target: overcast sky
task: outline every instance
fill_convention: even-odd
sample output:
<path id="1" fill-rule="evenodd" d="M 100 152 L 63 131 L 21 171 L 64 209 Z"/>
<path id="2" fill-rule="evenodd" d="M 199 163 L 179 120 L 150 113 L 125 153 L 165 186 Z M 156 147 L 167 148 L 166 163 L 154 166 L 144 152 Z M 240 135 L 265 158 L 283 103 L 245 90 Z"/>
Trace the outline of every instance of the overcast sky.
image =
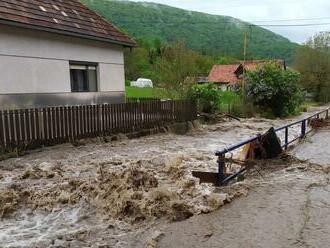
<path id="1" fill-rule="evenodd" d="M 203 12 L 212 14 L 225 15 L 234 17 L 257 24 L 295 24 L 318 23 L 330 23 L 330 0 L 249 0 L 150 0 L 147 2 L 155 2 L 169 5 L 181 8 Z M 286 37 L 295 42 L 301 43 L 306 41 L 306 39 L 319 31 L 330 31 L 330 25 L 321 25 L 323 26 L 301 27 L 266 27 L 269 29 Z M 328 19 L 278 22 L 258 22 L 261 21 L 276 20 L 299 19 L 309 19 L 312 18 L 326 18 Z M 137 1 L 146 1 L 144 0 L 134 0 Z"/>

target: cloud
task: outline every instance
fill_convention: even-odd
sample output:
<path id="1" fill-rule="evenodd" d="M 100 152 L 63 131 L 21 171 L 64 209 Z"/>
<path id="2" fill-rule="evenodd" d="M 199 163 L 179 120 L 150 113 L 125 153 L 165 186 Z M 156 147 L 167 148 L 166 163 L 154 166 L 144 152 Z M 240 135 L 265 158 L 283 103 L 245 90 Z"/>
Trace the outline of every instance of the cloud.
<path id="1" fill-rule="evenodd" d="M 317 23 L 330 23 L 330 0 L 248 0 L 250 1 L 242 0 L 168 0 L 152 0 L 150 1 L 169 5 L 185 9 L 198 11 L 213 14 L 230 16 L 254 23 L 258 25 L 265 24 L 294 24 Z M 317 32 L 330 30 L 330 25 L 324 25 L 322 26 L 300 27 L 265 27 L 290 39 L 295 42 L 302 43 Z M 260 21 L 277 20 L 300 19 L 324 18 L 326 17 L 329 19 L 317 20 L 308 20 L 280 22 L 258 22 Z M 134 0 L 137 1 L 145 1 L 143 0 Z"/>

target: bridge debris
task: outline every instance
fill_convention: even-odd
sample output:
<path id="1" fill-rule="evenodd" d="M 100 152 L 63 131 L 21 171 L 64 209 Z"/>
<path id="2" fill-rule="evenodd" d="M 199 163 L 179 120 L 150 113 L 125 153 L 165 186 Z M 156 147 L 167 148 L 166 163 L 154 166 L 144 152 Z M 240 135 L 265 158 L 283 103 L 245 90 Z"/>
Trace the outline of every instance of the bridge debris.
<path id="1" fill-rule="evenodd" d="M 236 160 L 230 159 L 234 162 L 238 162 L 241 163 L 242 167 L 237 173 L 231 174 L 228 171 L 228 169 L 225 163 L 227 159 L 226 159 L 224 155 L 219 155 L 218 165 L 219 169 L 218 173 L 210 172 L 205 172 L 193 171 L 192 174 L 195 177 L 200 179 L 200 183 L 212 183 L 217 186 L 223 185 L 245 172 L 251 165 L 251 161 L 256 160 L 266 159 L 270 159 L 278 157 L 283 151 L 279 138 L 277 137 L 275 129 L 272 127 L 264 134 L 259 136 L 248 143 L 244 145 L 241 155 L 240 160 Z"/>
<path id="2" fill-rule="evenodd" d="M 312 128 L 315 129 L 321 128 L 324 127 L 329 126 L 329 122 L 326 120 L 322 118 L 320 119 L 314 119 L 310 120 L 310 123 L 309 123 Z"/>

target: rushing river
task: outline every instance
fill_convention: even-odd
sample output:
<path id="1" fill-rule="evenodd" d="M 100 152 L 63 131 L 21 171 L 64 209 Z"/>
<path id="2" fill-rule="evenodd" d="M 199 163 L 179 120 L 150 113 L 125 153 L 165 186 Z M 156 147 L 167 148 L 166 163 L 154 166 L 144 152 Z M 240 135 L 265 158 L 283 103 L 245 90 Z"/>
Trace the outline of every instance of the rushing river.
<path id="1" fill-rule="evenodd" d="M 123 138 L 119 141 L 106 143 L 102 139 L 85 142 L 87 144 L 75 147 L 69 144 L 45 148 L 21 157 L 0 162 L 0 195 L 2 202 L 0 206 L 0 247 L 83 247 L 143 247 L 153 233 L 153 227 L 186 219 L 194 215 L 198 218 L 204 218 L 200 214 L 213 212 L 221 206 L 242 195 L 246 195 L 251 186 L 243 183 L 226 189 L 217 189 L 210 185 L 199 185 L 197 180 L 191 176 L 191 170 L 208 171 L 216 171 L 216 158 L 213 151 L 225 147 L 267 130 L 271 126 L 277 127 L 311 114 L 311 112 L 295 118 L 284 120 L 269 120 L 257 118 L 245 119 L 240 122 L 233 120 L 228 120 L 212 125 L 202 125 L 185 135 L 176 135 L 171 133 L 161 134 L 130 140 Z M 300 127 L 296 126 L 289 131 L 292 137 L 299 135 Z M 326 162 L 329 155 L 315 154 L 315 160 L 319 158 Z M 309 149 L 302 146 L 302 157 L 308 153 Z M 324 144 L 328 144 L 328 139 L 321 135 Z M 151 240 L 150 246 L 157 237 Z M 282 175 L 283 181 L 288 179 Z M 231 208 L 229 204 L 223 208 Z M 320 110 L 315 107 L 314 112 Z"/>

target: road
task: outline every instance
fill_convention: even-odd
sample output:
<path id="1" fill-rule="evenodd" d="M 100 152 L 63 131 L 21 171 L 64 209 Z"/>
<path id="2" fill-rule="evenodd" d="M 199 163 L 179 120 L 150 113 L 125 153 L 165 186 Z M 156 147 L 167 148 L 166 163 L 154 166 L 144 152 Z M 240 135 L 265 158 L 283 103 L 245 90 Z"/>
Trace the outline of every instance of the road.
<path id="1" fill-rule="evenodd" d="M 241 247 L 329 247 L 330 239 L 330 186 L 329 182 L 330 150 L 330 130 L 323 130 L 318 132 L 292 151 L 292 155 L 309 162 L 294 164 L 288 168 L 271 173 L 251 188 L 248 196 L 241 198 L 215 212 L 208 215 L 200 215 L 182 222 L 172 224 L 163 230 L 163 235 L 159 242 L 159 247 L 228 247 L 232 248 Z"/>

